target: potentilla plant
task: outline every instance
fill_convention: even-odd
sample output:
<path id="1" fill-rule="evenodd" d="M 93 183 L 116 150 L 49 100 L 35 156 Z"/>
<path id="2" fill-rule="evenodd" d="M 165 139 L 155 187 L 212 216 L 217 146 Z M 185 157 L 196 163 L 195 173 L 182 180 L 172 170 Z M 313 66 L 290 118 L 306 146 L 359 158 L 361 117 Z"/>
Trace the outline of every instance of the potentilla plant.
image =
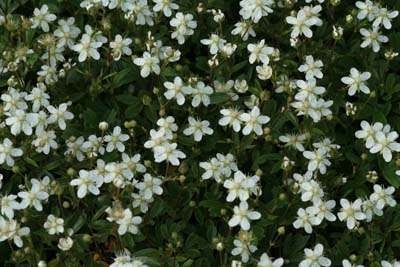
<path id="1" fill-rule="evenodd" d="M 400 99 L 399 51 L 400 43 L 399 1 L 289 0 L 192 1 L 186 0 L 25 0 L 19 1 L 3 0 L 0 6 L 0 266 L 110 266 L 114 267 L 193 266 L 305 266 L 400 266 L 400 210 L 398 204 L 400 181 L 399 105 Z"/>

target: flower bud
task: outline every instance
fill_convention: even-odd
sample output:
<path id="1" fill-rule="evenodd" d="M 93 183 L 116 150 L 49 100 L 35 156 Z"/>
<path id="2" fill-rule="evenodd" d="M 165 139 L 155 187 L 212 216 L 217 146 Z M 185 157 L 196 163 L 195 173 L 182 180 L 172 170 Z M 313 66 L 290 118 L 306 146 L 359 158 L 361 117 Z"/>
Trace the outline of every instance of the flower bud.
<path id="1" fill-rule="evenodd" d="M 350 14 L 349 13 L 346 17 L 346 22 L 349 23 L 353 22 L 353 18 L 354 19 L 352 15 Z"/>
<path id="2" fill-rule="evenodd" d="M 217 251 L 222 251 L 224 248 L 224 246 L 222 242 L 218 242 L 215 247 Z"/>
<path id="3" fill-rule="evenodd" d="M 67 175 L 71 177 L 75 175 L 75 173 L 76 173 L 74 169 L 70 167 L 70 168 L 67 169 Z"/>
<path id="4" fill-rule="evenodd" d="M 63 208 L 65 208 L 66 209 L 70 207 L 70 203 L 68 201 L 64 201 L 62 204 Z"/>
<path id="5" fill-rule="evenodd" d="M 103 131 L 103 132 L 107 130 L 109 128 L 109 124 L 107 122 L 103 121 L 101 122 L 100 122 L 98 126 L 99 130 Z"/>
<path id="6" fill-rule="evenodd" d="M 47 267 L 47 263 L 44 261 L 42 260 L 38 262 L 37 266 L 40 267 Z"/>
<path id="7" fill-rule="evenodd" d="M 285 227 L 284 226 L 280 226 L 277 230 L 278 234 L 280 235 L 284 235 L 285 233 Z"/>

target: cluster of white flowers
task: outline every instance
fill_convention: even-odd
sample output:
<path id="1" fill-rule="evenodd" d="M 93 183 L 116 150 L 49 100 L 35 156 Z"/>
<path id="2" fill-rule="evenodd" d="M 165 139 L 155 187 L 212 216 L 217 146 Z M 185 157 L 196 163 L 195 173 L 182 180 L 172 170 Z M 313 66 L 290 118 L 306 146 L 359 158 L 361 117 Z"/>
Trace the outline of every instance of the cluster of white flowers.
<path id="1" fill-rule="evenodd" d="M 178 130 L 178 126 L 175 122 L 175 120 L 171 115 L 166 118 L 160 118 L 157 122 L 158 127 L 159 125 L 159 130 L 151 129 L 150 132 L 150 139 L 144 143 L 144 147 L 152 150 L 154 154 L 154 158 L 155 162 L 159 163 L 165 161 L 170 163 L 175 166 L 178 166 L 180 163 L 180 159 L 186 158 L 186 155 L 182 151 L 177 149 L 177 144 L 174 140 L 174 133 Z"/>
<path id="2" fill-rule="evenodd" d="M 361 28 L 360 33 L 363 37 L 363 41 L 360 46 L 363 48 L 371 46 L 374 52 L 379 52 L 381 43 L 387 43 L 390 39 L 386 36 L 381 34 L 380 30 L 382 26 L 386 29 L 391 29 L 392 27 L 391 20 L 397 17 L 399 13 L 398 11 L 390 11 L 386 8 L 380 6 L 380 5 L 369 0 L 365 0 L 364 2 L 358 0 L 355 4 L 358 9 L 357 19 L 361 21 L 366 19 L 370 22 L 372 22 L 372 29 Z"/>
<path id="3" fill-rule="evenodd" d="M 321 60 L 314 60 L 313 56 L 309 55 L 306 58 L 306 62 L 298 68 L 299 71 L 305 73 L 306 80 L 297 80 L 296 84 L 299 90 L 294 97 L 295 101 L 291 103 L 291 106 L 295 108 L 298 116 L 305 115 L 311 117 L 314 123 L 318 122 L 324 117 L 330 118 L 333 112 L 329 109 L 332 105 L 334 101 L 330 100 L 326 101 L 320 96 L 326 92 L 325 87 L 317 86 L 317 79 L 321 79 L 323 75 L 321 68 L 323 64 Z"/>
<path id="4" fill-rule="evenodd" d="M 40 180 L 36 179 L 30 179 L 30 188 L 26 189 L 21 186 L 22 190 L 16 194 L 2 195 L 0 203 L 1 208 L 0 213 L 1 213 L 0 220 L 0 241 L 13 240 L 16 246 L 21 247 L 23 246 L 23 241 L 21 237 L 26 236 L 30 234 L 30 227 L 21 227 L 20 223 L 16 220 L 15 215 L 16 215 L 15 211 L 22 211 L 30 207 L 34 207 L 36 211 L 41 212 L 43 208 L 42 202 L 46 202 L 51 194 L 54 194 L 51 188 L 50 182 L 52 181 L 47 176 Z M 50 229 L 54 227 L 45 223 L 44 227 L 53 233 L 59 232 L 63 232 L 63 229 L 57 228 L 58 230 L 54 231 Z M 19 203 L 17 200 L 18 196 L 21 200 Z"/>
<path id="5" fill-rule="evenodd" d="M 262 135 L 263 131 L 262 126 L 270 121 L 270 117 L 260 114 L 260 109 L 255 105 L 248 113 L 231 108 L 232 109 L 223 109 L 219 111 L 223 116 L 219 121 L 219 125 L 224 126 L 228 125 L 232 127 L 235 132 L 238 132 L 242 129 L 243 135 L 249 135 L 252 131 L 257 135 Z M 243 130 L 242 127 L 242 122 L 244 125 Z"/>
<path id="6" fill-rule="evenodd" d="M 286 17 L 286 22 L 292 26 L 291 38 L 295 40 L 298 36 L 303 35 L 308 38 L 310 38 L 314 35 L 310 27 L 315 26 L 321 26 L 323 22 L 319 17 L 319 13 L 320 13 L 322 9 L 321 5 L 317 5 L 315 6 L 305 6 L 300 9 L 297 13 L 293 12 L 290 16 Z"/>
<path id="7" fill-rule="evenodd" d="M 67 110 L 68 106 L 72 103 L 63 103 L 55 107 L 51 105 L 49 101 L 50 97 L 46 92 L 46 87 L 43 83 L 39 83 L 28 93 L 24 91 L 9 87 L 7 92 L 3 93 L 1 96 L 5 118 L 5 125 L 9 127 L 10 133 L 15 136 L 22 134 L 29 136 L 34 134 L 35 138 L 31 142 L 38 153 L 49 154 L 51 149 L 58 149 L 58 144 L 56 140 L 55 128 L 50 128 L 56 124 L 60 130 L 66 130 L 66 121 L 74 119 L 73 114 Z M 0 164 L 6 162 L 9 167 L 14 166 L 14 157 L 19 157 L 23 155 L 23 150 L 18 148 L 14 148 L 13 143 L 10 139 L 5 138 L 0 146 Z"/>
<path id="8" fill-rule="evenodd" d="M 262 193 L 259 184 L 260 178 L 258 175 L 248 176 L 241 172 L 237 167 L 234 156 L 230 154 L 224 155 L 219 153 L 208 162 L 200 162 L 199 166 L 206 171 L 202 174 L 202 179 L 205 180 L 212 178 L 218 183 L 223 185 L 223 187 L 227 189 L 228 193 L 226 199 L 227 202 L 234 202 L 237 198 L 240 202 L 239 205 L 235 205 L 233 209 L 234 214 L 228 222 L 229 227 L 240 226 L 241 229 L 237 238 L 233 241 L 235 248 L 231 251 L 232 255 L 240 255 L 243 262 L 248 262 L 250 254 L 257 250 L 256 246 L 251 244 L 252 238 L 252 233 L 250 230 L 250 221 L 261 219 L 261 213 L 249 209 L 249 205 L 248 201 L 252 195 L 259 197 Z"/>
<path id="9" fill-rule="evenodd" d="M 291 159 L 284 155 L 282 164 L 285 174 L 294 177 L 286 184 L 291 186 L 305 206 L 298 208 L 296 218 L 292 222 L 293 227 L 311 234 L 324 223 L 339 221 L 351 231 L 360 227 L 363 222 L 370 223 L 374 216 L 383 216 L 384 208 L 396 206 L 395 187 L 376 184 L 377 172 L 369 171 L 367 180 L 373 183 L 372 194 L 350 199 L 329 195 L 323 179 L 341 147 L 327 138 L 313 143 L 314 133 L 307 125 L 323 120 L 340 119 L 332 114 L 333 100 L 326 100 L 322 97 L 333 84 L 326 81 L 331 74 L 327 69 L 329 60 L 316 58 L 307 51 L 297 51 L 302 64 L 292 64 L 292 60 L 284 58 L 281 63 L 280 39 L 276 36 L 255 38 L 271 14 L 282 10 L 286 13 L 281 20 L 290 33 L 290 49 L 297 49 L 303 40 L 313 38 L 315 28 L 323 25 L 322 9 L 326 7 L 330 17 L 333 7 L 340 1 L 330 1 L 329 11 L 324 0 L 306 0 L 293 10 L 286 9 L 301 1 L 249 0 L 237 1 L 240 18 L 227 32 L 222 28 L 230 16 L 219 9 L 206 9 L 204 2 L 198 4 L 195 12 L 179 0 L 81 0 L 80 6 L 91 18 L 83 21 L 73 17 L 59 18 L 50 10 L 55 5 L 35 7 L 30 18 L 21 17 L 22 25 L 29 30 L 24 36 L 18 36 L 18 47 L 13 51 L 6 47 L 0 58 L 0 76 L 10 74 L 0 98 L 0 165 L 6 171 L 24 177 L 24 183 L 14 185 L 16 192 L 2 192 L 0 198 L 0 242 L 11 241 L 19 248 L 23 248 L 25 239 L 35 231 L 24 225 L 30 221 L 24 214 L 29 209 L 44 216 L 40 224 L 49 235 L 58 239 L 57 247 L 62 251 L 69 251 L 74 245 L 74 230 L 68 228 L 69 220 L 63 212 L 45 207 L 56 194 L 60 201 L 64 185 L 74 189 L 78 199 L 99 197 L 115 189 L 105 208 L 106 220 L 115 224 L 114 230 L 118 235 L 139 234 L 139 227 L 147 221 L 145 216 L 151 204 L 164 193 L 163 183 L 177 178 L 167 176 L 176 169 L 183 175 L 182 161 L 193 162 L 183 141 L 200 146 L 213 138 L 219 131 L 213 125 L 217 120 L 220 127 L 233 129 L 232 137 L 225 143 L 236 142 L 238 133 L 263 143 L 261 136 L 280 147 L 295 148 L 287 152 Z M 85 74 L 99 76 L 99 83 L 108 83 L 108 79 L 122 73 L 102 73 L 128 62 L 138 69 L 141 77 L 150 81 L 151 75 L 157 75 L 152 93 L 158 97 L 161 90 L 157 86 L 165 86 L 158 100 L 160 106 L 156 129 L 137 127 L 149 133 L 150 137 L 144 144 L 138 142 L 134 127 L 116 125 L 108 132 L 108 124 L 103 121 L 99 127 L 102 133 L 80 136 L 69 130 L 85 115 L 74 116 L 70 109 L 75 97 L 67 96 L 60 104 L 53 101 L 52 91 L 65 78 L 75 79 L 74 75 Z M 244 174 L 236 159 L 235 148 L 230 148 L 230 153 L 218 153 L 206 161 L 199 161 L 202 181 L 213 179 L 226 193 L 226 201 L 233 206 L 224 220 L 234 233 L 232 255 L 237 256 L 245 263 L 256 263 L 258 267 L 283 266 L 284 258 L 274 259 L 264 252 L 259 259 L 249 258 L 257 249 L 254 224 L 263 217 L 263 210 L 256 211 L 263 188 L 261 169 L 254 175 Z M 390 29 L 399 12 L 388 8 L 378 1 L 355 1 L 358 23 L 353 24 L 362 36 L 361 48 L 371 47 L 376 54 L 389 39 L 384 32 Z M 394 152 L 400 152 L 399 134 L 391 125 L 380 122 L 367 123 L 364 119 L 354 137 L 365 141 L 365 147 L 373 154 L 381 154 L 385 162 L 392 162 Z M 47 170 L 34 178 L 30 178 L 24 167 L 25 163 L 40 168 L 37 160 L 59 154 L 66 157 L 66 163 L 78 164 L 65 171 L 70 179 L 63 185 Z M 339 80 L 346 86 L 348 96 L 358 100 L 358 92 L 374 95 L 372 87 L 376 74 L 349 66 L 345 70 L 347 74 Z M 324 256 L 324 246 L 316 242 L 315 248 L 305 248 L 301 267 L 331 266 L 331 260 Z M 282 133 L 274 118 L 270 130 L 269 123 L 274 109 L 293 117 L 292 112 L 305 118 L 289 117 L 293 121 L 298 120 L 305 123 L 297 128 L 296 133 Z M 205 69 L 198 55 L 185 55 L 182 61 L 200 60 L 194 65 L 208 74 L 202 76 L 189 67 L 176 63 L 181 60 L 181 53 L 196 42 L 207 54 Z M 110 267 L 149 266 L 126 249 L 117 254 Z M 108 12 L 119 12 L 121 20 L 140 29 L 143 40 L 125 29 L 110 30 L 113 22 L 108 15 L 96 20 Z M 148 152 L 133 151 L 138 143 L 141 148 L 152 149 L 155 163 L 165 168 L 165 178 L 146 158 Z M 268 102 L 273 91 L 287 94 L 287 103 L 279 108 Z M 304 162 L 307 170 L 304 174 L 290 173 L 291 166 L 300 165 L 292 160 L 297 153 Z M 169 107 L 172 103 L 188 110 L 189 116 L 168 116 L 175 110 Z M 13 17 L 0 15 L 0 26 L 11 32 Z M 342 38 L 344 29 L 339 25 L 332 25 L 335 44 Z M 359 103 L 346 102 L 346 115 L 355 115 Z M 214 28 L 205 33 L 194 32 L 202 28 L 205 19 L 209 19 Z M 41 36 L 32 48 L 19 44 L 37 35 Z M 107 65 L 107 69 L 92 70 L 91 59 Z M 383 267 L 400 266 L 400 262 L 380 259 Z M 351 258 L 342 260 L 342 266 L 362 266 Z M 182 117 L 188 121 L 180 130 L 177 124 Z M 386 51 L 386 59 L 396 56 L 396 52 Z M 299 72 L 290 78 L 291 64 Z M 213 113 L 216 109 L 222 116 L 216 119 Z M 35 63 L 40 62 L 35 71 L 29 70 Z M 244 67 L 249 67 L 249 73 L 240 73 Z M 164 22 L 163 30 L 154 27 Z M 0 189 L 4 177 L 0 173 Z M 190 136 L 181 140 L 179 134 Z M 33 74 L 33 84 L 27 74 Z M 334 212 L 337 201 L 341 206 Z M 75 73 L 67 73 L 76 66 Z M 240 62 L 233 62 L 244 55 Z M 300 72 L 303 78 L 297 78 Z"/>
<path id="10" fill-rule="evenodd" d="M 360 124 L 362 129 L 355 132 L 355 135 L 357 138 L 365 140 L 365 145 L 367 149 L 369 149 L 370 153 L 380 153 L 383 157 L 386 162 L 390 162 L 392 159 L 392 152 L 400 152 L 400 143 L 396 142 L 398 135 L 397 131 L 392 131 L 391 126 L 387 124 L 385 125 L 380 122 L 376 122 L 371 125 L 371 124 L 366 121 L 362 121 Z"/>

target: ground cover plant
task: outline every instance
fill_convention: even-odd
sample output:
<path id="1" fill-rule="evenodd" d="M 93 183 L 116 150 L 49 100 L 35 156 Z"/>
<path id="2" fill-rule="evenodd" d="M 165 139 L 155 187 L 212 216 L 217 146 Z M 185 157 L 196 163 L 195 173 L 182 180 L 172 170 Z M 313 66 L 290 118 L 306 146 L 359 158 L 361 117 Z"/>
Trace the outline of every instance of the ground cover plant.
<path id="1" fill-rule="evenodd" d="M 109 266 L 114 267 L 143 266 L 274 266 L 384 266 L 400 266 L 400 209 L 397 204 L 400 184 L 400 144 L 398 140 L 400 125 L 400 25 L 399 18 L 400 2 L 396 0 L 353 1 L 335 0 L 58 0 L 1 0 L 0 8 L 0 266 Z"/>

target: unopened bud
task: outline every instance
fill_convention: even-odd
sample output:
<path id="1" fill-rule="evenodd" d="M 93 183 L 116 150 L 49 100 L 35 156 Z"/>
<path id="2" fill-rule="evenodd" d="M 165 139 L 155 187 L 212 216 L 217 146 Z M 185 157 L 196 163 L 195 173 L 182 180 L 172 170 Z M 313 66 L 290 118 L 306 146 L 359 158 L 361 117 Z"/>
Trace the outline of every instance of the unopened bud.
<path id="1" fill-rule="evenodd" d="M 103 121 L 101 122 L 100 122 L 98 126 L 99 128 L 99 130 L 104 131 L 106 131 L 108 129 L 109 125 L 107 122 Z"/>
<path id="2" fill-rule="evenodd" d="M 285 227 L 284 226 L 280 226 L 277 230 L 278 234 L 280 235 L 284 235 L 285 233 Z"/>

